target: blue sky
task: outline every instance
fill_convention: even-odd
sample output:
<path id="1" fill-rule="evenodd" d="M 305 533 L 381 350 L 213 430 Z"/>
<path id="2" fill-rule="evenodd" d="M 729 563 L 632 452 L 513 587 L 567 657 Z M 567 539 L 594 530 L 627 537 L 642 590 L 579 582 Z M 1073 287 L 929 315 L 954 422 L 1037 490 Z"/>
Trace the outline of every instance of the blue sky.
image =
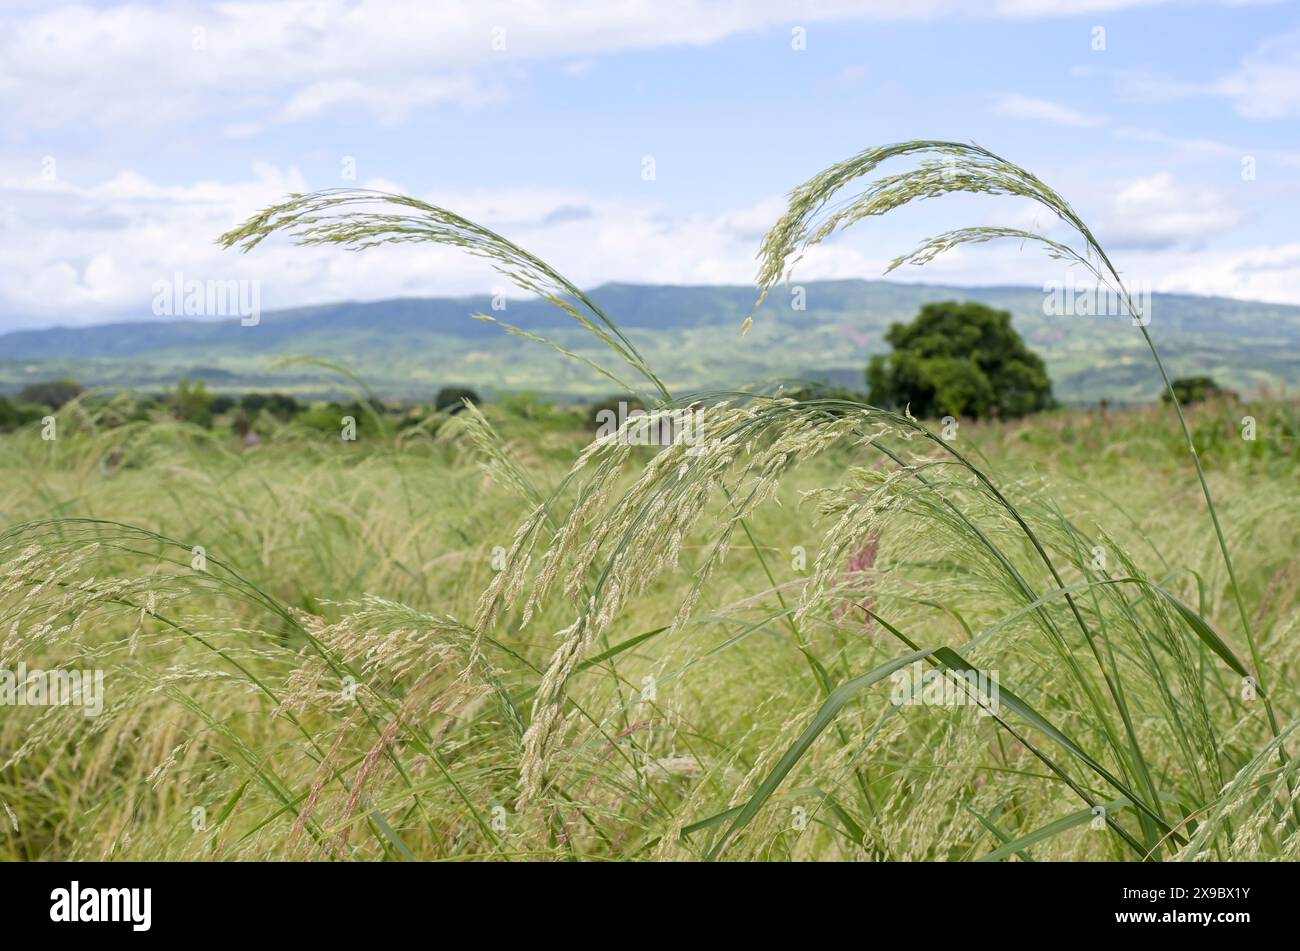
<path id="1" fill-rule="evenodd" d="M 1032 169 L 1072 200 L 1131 278 L 1156 288 L 1300 303 L 1300 241 L 1294 225 L 1300 180 L 1300 10 L 1292 3 L 999 0 L 799 3 L 608 0 L 600 3 L 397 3 L 388 0 L 64 5 L 11 0 L 0 9 L 0 245 L 8 264 L 0 276 L 0 329 L 149 317 L 152 286 L 162 278 L 259 280 L 264 307 L 402 295 L 486 293 L 502 282 L 480 265 L 444 249 L 411 247 L 350 254 L 274 243 L 245 258 L 213 247 L 215 235 L 286 192 L 354 184 L 412 193 L 484 221 L 538 253 L 585 287 L 614 279 L 678 283 L 749 282 L 758 238 L 780 211 L 782 194 L 818 170 L 869 145 L 917 137 L 974 140 Z M 961 198 L 934 203 L 859 228 L 807 258 L 798 277 L 878 277 L 885 262 L 933 230 L 978 223 L 1049 224 L 1018 202 Z M 1041 256 L 1004 245 L 961 250 L 902 280 L 1036 284 L 1062 276 Z M 654 157 L 655 178 L 642 179 L 644 157 Z M 792 48 L 795 28 L 804 30 L 806 49 Z"/>

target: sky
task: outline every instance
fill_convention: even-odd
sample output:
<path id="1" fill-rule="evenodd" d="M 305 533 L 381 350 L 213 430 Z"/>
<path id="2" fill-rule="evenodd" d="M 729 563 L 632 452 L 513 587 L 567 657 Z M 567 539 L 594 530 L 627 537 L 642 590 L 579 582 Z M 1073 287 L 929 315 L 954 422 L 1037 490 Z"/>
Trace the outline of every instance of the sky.
<path id="1" fill-rule="evenodd" d="M 572 2 L 313 0 L 62 4 L 56 0 L 0 0 L 0 330 L 153 318 L 151 306 L 159 280 L 257 281 L 262 309 L 347 300 L 493 293 L 504 283 L 480 262 L 434 246 L 388 247 L 357 253 L 271 241 L 246 256 L 216 247 L 216 236 L 287 193 L 353 185 L 411 194 L 486 224 L 540 256 L 581 287 L 616 281 L 684 284 L 753 283 L 760 237 L 784 209 L 783 195 L 814 173 L 869 146 L 915 138 L 974 141 L 1032 170 L 1070 200 L 1132 283 L 1153 289 L 1300 304 L 1300 10 L 1295 3 L 1206 0 L 890 0 L 798 2 L 671 0 Z M 879 278 L 887 262 L 933 232 L 980 223 L 1051 229 L 1043 213 L 1016 200 L 957 195 L 864 223 L 806 257 L 795 279 Z M 1063 278 L 1059 266 L 1032 249 L 1002 243 L 963 249 L 890 278 L 937 283 L 1038 285 Z"/>

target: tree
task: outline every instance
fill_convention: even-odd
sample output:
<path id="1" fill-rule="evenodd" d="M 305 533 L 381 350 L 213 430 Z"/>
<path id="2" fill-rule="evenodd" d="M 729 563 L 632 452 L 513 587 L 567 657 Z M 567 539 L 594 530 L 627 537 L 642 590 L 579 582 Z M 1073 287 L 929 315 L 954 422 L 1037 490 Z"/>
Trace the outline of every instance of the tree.
<path id="1" fill-rule="evenodd" d="M 1051 384 L 1041 357 L 1029 350 L 1011 324 L 1010 312 L 992 309 L 977 303 L 946 302 L 926 304 L 910 324 L 894 323 L 886 335 L 894 353 L 873 357 L 866 373 L 871 404 L 895 408 L 909 407 L 916 417 L 953 416 L 1011 418 L 1052 407 Z"/>
<path id="2" fill-rule="evenodd" d="M 621 425 L 631 415 L 636 412 L 645 412 L 645 405 L 638 397 L 629 394 L 608 397 L 589 406 L 586 413 L 589 428 L 597 430 L 613 421 L 614 425 Z"/>
<path id="3" fill-rule="evenodd" d="M 452 415 L 463 410 L 462 400 L 467 400 L 471 403 L 477 405 L 481 402 L 480 398 L 474 390 L 464 387 L 450 386 L 441 388 L 437 393 L 435 399 L 435 407 L 437 411 L 448 410 Z"/>
<path id="4" fill-rule="evenodd" d="M 1236 398 L 1236 393 L 1219 386 L 1215 380 L 1208 376 L 1181 377 L 1172 381 L 1170 385 L 1180 404 L 1187 405 L 1218 397 L 1225 397 Z M 1167 403 L 1171 402 L 1169 392 L 1167 391 L 1161 395 L 1163 402 Z"/>
<path id="5" fill-rule="evenodd" d="M 41 404 L 57 410 L 81 394 L 84 389 L 76 382 L 69 379 L 53 381 L 41 382 L 29 385 L 21 390 L 18 395 L 18 401 L 28 403 Z"/>
<path id="6" fill-rule="evenodd" d="M 175 418 L 206 428 L 212 425 L 212 413 L 211 406 L 213 398 L 202 381 L 193 382 L 182 379 L 177 382 L 175 390 L 171 392 L 169 400 L 171 410 Z"/>

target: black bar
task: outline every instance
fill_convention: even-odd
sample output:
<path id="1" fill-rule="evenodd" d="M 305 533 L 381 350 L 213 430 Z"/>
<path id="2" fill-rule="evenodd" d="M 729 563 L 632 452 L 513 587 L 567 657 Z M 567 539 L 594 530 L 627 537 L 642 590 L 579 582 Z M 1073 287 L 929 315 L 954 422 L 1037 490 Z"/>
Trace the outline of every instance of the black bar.
<path id="1" fill-rule="evenodd" d="M 1021 938 L 1074 938 L 1093 934 L 1204 935 L 1232 941 L 1257 928 L 1281 929 L 1293 918 L 1294 868 L 1284 864 L 1099 864 L 1007 863 L 986 866 L 923 864 L 847 864 L 750 866 L 733 864 L 630 865 L 500 862 L 432 864 L 175 864 L 47 863 L 0 865 L 6 937 L 31 931 L 80 936 L 111 932 L 128 940 L 157 937 L 365 939 L 431 926 L 448 940 L 466 929 L 502 940 L 512 928 L 554 939 L 570 926 L 589 937 L 592 927 L 658 931 L 714 925 L 722 932 L 764 931 L 775 924 L 822 928 L 838 921 L 854 927 L 882 926 L 921 938 L 927 933 L 992 937 L 1000 927 Z M 119 922 L 52 921 L 52 915 L 66 914 L 74 883 L 86 911 L 120 907 Z M 141 929 L 144 892 L 103 894 L 102 889 L 149 889 L 148 930 Z"/>

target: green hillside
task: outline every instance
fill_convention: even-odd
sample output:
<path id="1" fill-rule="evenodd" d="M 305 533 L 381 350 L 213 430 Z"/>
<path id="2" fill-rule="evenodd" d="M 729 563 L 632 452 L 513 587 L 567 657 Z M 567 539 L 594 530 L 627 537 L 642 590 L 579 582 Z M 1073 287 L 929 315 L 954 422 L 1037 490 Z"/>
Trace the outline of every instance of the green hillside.
<path id="1" fill-rule="evenodd" d="M 306 356 L 332 360 L 351 369 L 379 394 L 423 398 L 448 383 L 472 385 L 488 393 L 529 389 L 555 397 L 585 397 L 609 392 L 611 383 L 578 363 L 471 317 L 481 312 L 547 338 L 576 353 L 609 362 L 588 333 L 560 311 L 538 300 L 512 300 L 499 312 L 487 296 L 337 304 L 264 313 L 258 325 L 243 328 L 236 319 L 144 322 L 17 332 L 0 336 L 0 392 L 37 380 L 70 375 L 87 384 L 157 388 L 183 377 L 205 379 L 216 389 L 278 388 L 317 394 L 337 385 L 338 375 L 315 366 L 285 365 L 287 359 Z M 596 289 L 591 295 L 620 325 L 676 391 L 765 380 L 820 378 L 857 387 L 869 356 L 884 350 L 883 335 L 891 322 L 910 319 L 927 300 L 970 299 L 1012 311 L 1018 330 L 1046 360 L 1059 398 L 1067 402 L 1140 401 L 1155 398 L 1157 382 L 1139 336 L 1127 320 L 1098 317 L 1046 317 L 1043 291 L 1030 287 L 973 288 L 854 280 L 803 284 L 806 310 L 794 310 L 791 290 L 779 289 L 763 306 L 750 333 L 742 338 L 738 329 L 754 303 L 755 291 L 743 286 L 676 287 L 611 284 Z M 1293 385 L 1300 380 L 1300 308 L 1219 298 L 1155 294 L 1150 328 L 1175 375 L 1209 375 L 1244 393 Z"/>

